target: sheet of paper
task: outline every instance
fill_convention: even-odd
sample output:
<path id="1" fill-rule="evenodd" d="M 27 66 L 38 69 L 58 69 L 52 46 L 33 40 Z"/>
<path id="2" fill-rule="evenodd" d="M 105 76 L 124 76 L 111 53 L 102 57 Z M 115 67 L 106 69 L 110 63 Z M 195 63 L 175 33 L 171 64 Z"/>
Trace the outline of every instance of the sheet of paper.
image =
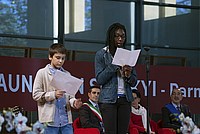
<path id="1" fill-rule="evenodd" d="M 51 81 L 50 85 L 56 88 L 56 89 L 65 91 L 67 94 L 74 95 L 76 94 L 80 87 L 83 83 L 83 80 L 82 80 L 71 75 L 58 70 L 57 70 L 54 76 L 53 77 L 52 81 Z"/>
<path id="2" fill-rule="evenodd" d="M 127 65 L 131 66 L 135 66 L 137 62 L 141 49 L 135 50 L 132 51 L 121 48 L 117 48 L 116 52 L 114 56 L 112 64 L 122 66 Z"/>

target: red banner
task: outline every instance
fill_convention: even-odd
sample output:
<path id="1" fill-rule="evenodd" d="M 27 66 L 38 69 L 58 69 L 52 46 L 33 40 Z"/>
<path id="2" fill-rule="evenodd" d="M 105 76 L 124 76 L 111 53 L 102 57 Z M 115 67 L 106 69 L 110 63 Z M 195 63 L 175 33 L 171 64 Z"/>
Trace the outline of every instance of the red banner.
<path id="1" fill-rule="evenodd" d="M 170 92 L 173 88 L 177 87 L 183 89 L 184 93 L 183 103 L 187 104 L 191 108 L 191 112 L 194 113 L 199 114 L 200 112 L 199 108 L 196 107 L 200 104 L 200 83 L 198 79 L 197 79 L 200 75 L 200 69 L 198 68 L 181 67 L 169 66 L 150 66 L 149 81 L 149 95 L 150 113 L 161 113 L 161 107 L 170 101 Z M 32 98 L 32 88 L 35 75 L 38 69 L 45 67 L 45 65 L 49 63 L 49 60 L 39 59 L 22 58 L 12 57 L 0 57 L 0 105 L 0 109 L 11 107 L 18 105 L 22 107 L 27 111 L 37 111 L 36 102 Z M 78 98 L 82 98 L 83 102 L 87 100 L 87 90 L 89 86 L 95 83 L 94 72 L 94 63 L 90 62 L 82 62 L 66 61 L 63 67 L 70 72 L 74 77 L 80 78 L 84 80 L 84 84 L 78 92 L 76 96 Z M 136 87 L 134 87 L 141 91 L 142 97 L 141 103 L 146 107 L 147 101 L 146 71 L 144 65 L 137 65 L 136 68 L 138 76 L 138 79 Z"/>

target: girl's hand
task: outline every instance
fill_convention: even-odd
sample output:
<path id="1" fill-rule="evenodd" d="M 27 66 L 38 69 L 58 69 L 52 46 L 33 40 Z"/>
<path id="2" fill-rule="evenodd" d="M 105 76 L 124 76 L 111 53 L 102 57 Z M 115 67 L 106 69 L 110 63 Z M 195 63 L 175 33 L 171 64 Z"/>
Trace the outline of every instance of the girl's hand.
<path id="1" fill-rule="evenodd" d="M 125 77 L 129 78 L 131 75 L 132 67 L 128 65 L 124 65 L 122 68 L 123 73 Z"/>

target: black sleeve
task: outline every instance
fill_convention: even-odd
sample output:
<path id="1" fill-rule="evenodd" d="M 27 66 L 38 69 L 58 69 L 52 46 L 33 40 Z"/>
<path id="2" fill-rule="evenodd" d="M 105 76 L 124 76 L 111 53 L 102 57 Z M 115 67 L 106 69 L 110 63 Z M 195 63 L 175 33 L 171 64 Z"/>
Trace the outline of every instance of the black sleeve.
<path id="1" fill-rule="evenodd" d="M 98 128 L 101 132 L 102 130 L 102 129 L 99 124 L 101 122 L 99 122 L 97 117 L 95 117 L 95 116 L 92 112 L 88 107 L 83 105 L 80 109 L 79 112 L 81 127 L 86 128 Z"/>

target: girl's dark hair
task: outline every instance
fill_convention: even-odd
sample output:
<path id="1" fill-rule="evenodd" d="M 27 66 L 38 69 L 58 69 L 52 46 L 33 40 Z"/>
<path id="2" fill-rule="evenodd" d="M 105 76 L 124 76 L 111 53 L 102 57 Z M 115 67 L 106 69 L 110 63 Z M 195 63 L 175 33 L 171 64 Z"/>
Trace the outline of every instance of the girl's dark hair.
<path id="1" fill-rule="evenodd" d="M 56 53 L 66 54 L 67 51 L 63 44 L 59 43 L 55 43 L 51 45 L 49 49 L 49 53 L 50 57 L 54 57 L 52 56 Z"/>
<path id="2" fill-rule="evenodd" d="M 106 46 L 109 46 L 109 50 L 112 55 L 114 55 L 114 54 L 116 50 L 116 48 L 114 44 L 115 34 L 115 30 L 116 32 L 119 28 L 120 29 L 124 30 L 125 34 L 125 36 L 124 45 L 126 42 L 126 38 L 127 40 L 126 35 L 126 30 L 125 26 L 119 23 L 114 23 L 108 28 L 107 32 L 106 41 Z"/>
<path id="3" fill-rule="evenodd" d="M 131 91 L 133 92 L 131 93 L 135 93 L 139 99 L 140 97 L 141 99 L 141 95 L 139 91 L 135 89 Z"/>

